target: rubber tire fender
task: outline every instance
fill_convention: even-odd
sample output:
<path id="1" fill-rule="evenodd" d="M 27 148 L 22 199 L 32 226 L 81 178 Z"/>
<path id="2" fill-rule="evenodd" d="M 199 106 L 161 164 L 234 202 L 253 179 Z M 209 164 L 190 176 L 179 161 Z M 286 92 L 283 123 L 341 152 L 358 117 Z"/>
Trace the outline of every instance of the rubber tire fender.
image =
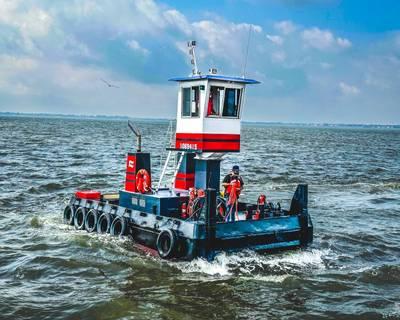
<path id="1" fill-rule="evenodd" d="M 99 216 L 99 214 L 97 210 L 95 209 L 90 209 L 87 213 L 85 219 L 85 228 L 87 232 L 91 233 L 97 230 L 97 224 Z M 91 227 L 89 224 L 91 216 L 95 217 L 94 218 L 93 224 Z"/>
<path id="2" fill-rule="evenodd" d="M 126 234 L 127 224 L 126 225 L 126 220 L 124 217 L 120 216 L 116 216 L 113 221 L 110 228 L 110 234 L 114 236 L 118 236 L 120 237 Z M 119 223 L 120 225 L 120 229 L 118 233 L 118 228 L 116 231 L 116 225 L 117 227 Z"/>
<path id="3" fill-rule="evenodd" d="M 97 232 L 102 234 L 105 233 L 109 233 L 110 231 L 111 224 L 112 218 L 110 214 L 108 213 L 104 213 L 98 218 L 97 225 Z M 105 220 L 107 224 L 105 230 L 101 228 L 105 225 L 103 223 Z"/>
<path id="4" fill-rule="evenodd" d="M 63 219 L 64 223 L 70 225 L 74 225 L 74 222 L 75 210 L 73 205 L 67 205 L 64 210 L 63 215 Z"/>
<path id="5" fill-rule="evenodd" d="M 82 207 L 79 207 L 76 211 L 74 215 L 74 225 L 76 230 L 84 230 L 85 226 L 85 220 L 87 212 L 86 208 Z M 80 221 L 77 220 L 79 219 Z M 83 219 L 80 219 L 81 218 Z"/>
<path id="6" fill-rule="evenodd" d="M 170 229 L 167 229 L 160 232 L 157 238 L 156 245 L 159 256 L 164 259 L 170 259 L 174 257 L 175 257 L 176 253 L 177 245 L 177 239 L 176 235 L 174 231 Z"/>

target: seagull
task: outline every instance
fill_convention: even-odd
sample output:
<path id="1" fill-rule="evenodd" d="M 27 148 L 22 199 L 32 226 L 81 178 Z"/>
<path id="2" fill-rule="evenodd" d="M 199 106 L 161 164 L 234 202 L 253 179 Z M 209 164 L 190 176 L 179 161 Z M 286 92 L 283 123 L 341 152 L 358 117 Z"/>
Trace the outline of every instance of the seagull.
<path id="1" fill-rule="evenodd" d="M 101 82 L 102 80 L 107 86 L 111 88 L 111 87 L 118 88 L 120 87 L 111 84 L 105 80 L 101 78 Z"/>

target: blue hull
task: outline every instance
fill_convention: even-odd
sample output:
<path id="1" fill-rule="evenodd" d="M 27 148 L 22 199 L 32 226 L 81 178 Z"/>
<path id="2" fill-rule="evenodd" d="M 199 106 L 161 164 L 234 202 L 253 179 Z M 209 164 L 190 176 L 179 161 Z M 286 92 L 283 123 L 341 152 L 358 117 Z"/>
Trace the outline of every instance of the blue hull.
<path id="1" fill-rule="evenodd" d="M 298 187 L 292 202 L 291 208 L 292 212 L 283 210 L 280 216 L 267 217 L 259 220 L 243 220 L 232 222 L 216 222 L 213 218 L 215 214 L 215 203 L 207 201 L 206 219 L 194 221 L 174 217 L 173 211 L 168 211 L 164 214 L 153 207 L 147 207 L 149 212 L 139 211 L 126 206 L 126 200 L 103 201 L 80 199 L 73 196 L 70 201 L 70 205 L 64 210 L 64 219 L 66 223 L 74 224 L 77 229 L 87 229 L 87 231 L 108 232 L 115 235 L 127 235 L 141 248 L 147 248 L 151 251 L 160 253 L 163 258 L 168 258 L 189 260 L 199 257 L 211 259 L 220 251 L 233 252 L 248 249 L 256 251 L 269 251 L 296 248 L 310 244 L 313 239 L 313 225 L 307 210 L 305 191 Z M 89 210 L 94 218 L 96 214 L 96 225 L 92 230 L 88 221 Z M 163 252 L 162 246 L 165 244 L 167 250 L 169 245 L 173 246 L 173 252 Z M 166 236 L 166 243 L 160 244 L 160 236 L 163 232 Z M 174 202 L 174 196 L 165 200 L 167 206 L 170 201 Z M 140 198 L 144 195 L 134 194 L 131 196 Z M 67 208 L 71 209 L 72 219 Z M 100 219 L 101 215 L 108 219 Z M 133 203 L 139 203 L 134 199 Z M 149 196 L 147 200 L 152 201 Z M 117 223 L 122 220 L 122 224 Z"/>

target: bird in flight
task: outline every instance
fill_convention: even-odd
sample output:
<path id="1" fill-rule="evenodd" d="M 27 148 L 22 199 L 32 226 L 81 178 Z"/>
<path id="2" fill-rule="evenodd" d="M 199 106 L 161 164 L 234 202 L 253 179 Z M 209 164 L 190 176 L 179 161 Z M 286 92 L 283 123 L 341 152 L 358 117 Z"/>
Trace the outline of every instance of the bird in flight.
<path id="1" fill-rule="evenodd" d="M 111 84 L 105 80 L 101 78 L 101 82 L 102 80 L 107 86 L 111 88 L 111 87 L 118 88 L 120 88 L 118 86 Z"/>

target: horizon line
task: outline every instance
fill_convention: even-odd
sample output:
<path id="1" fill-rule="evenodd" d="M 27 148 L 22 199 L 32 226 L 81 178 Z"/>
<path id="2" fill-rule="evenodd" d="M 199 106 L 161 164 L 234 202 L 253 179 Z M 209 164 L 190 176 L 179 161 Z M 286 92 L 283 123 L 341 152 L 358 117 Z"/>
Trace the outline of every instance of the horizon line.
<path id="1" fill-rule="evenodd" d="M 146 120 L 157 120 L 172 121 L 176 121 L 176 118 L 171 118 L 165 117 L 161 118 L 151 117 L 135 117 L 124 115 L 113 115 L 95 114 L 97 115 L 79 114 L 53 113 L 49 112 L 22 112 L 4 111 L 0 111 L 0 115 L 11 116 L 51 117 L 58 117 L 65 118 L 69 117 L 80 118 L 102 118 L 112 120 L 110 119 L 121 120 L 125 119 Z M 267 121 L 245 120 L 242 119 L 241 122 L 245 123 L 262 124 L 271 124 L 294 125 L 303 125 L 326 126 L 364 126 L 387 127 L 400 127 L 400 123 L 396 124 L 364 123 L 351 123 L 329 122 L 296 122 L 274 121 Z"/>

